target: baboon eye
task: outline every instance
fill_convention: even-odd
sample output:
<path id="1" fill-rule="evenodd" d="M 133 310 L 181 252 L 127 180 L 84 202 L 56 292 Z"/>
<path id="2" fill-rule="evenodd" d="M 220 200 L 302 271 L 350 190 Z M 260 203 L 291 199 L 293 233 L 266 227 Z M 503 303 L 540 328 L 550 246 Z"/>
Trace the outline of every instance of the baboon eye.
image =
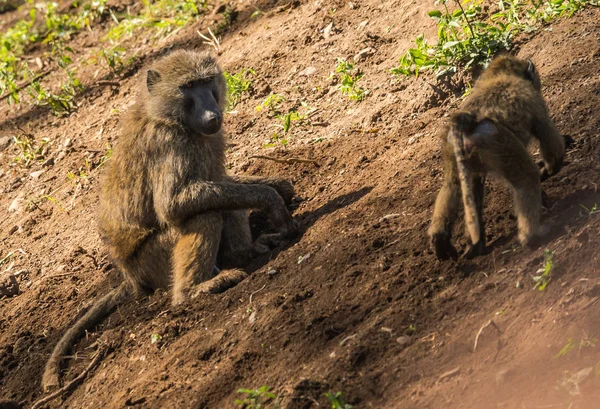
<path id="1" fill-rule="evenodd" d="M 188 82 L 183 86 L 187 88 L 192 88 L 194 84 L 193 83 L 192 81 Z"/>

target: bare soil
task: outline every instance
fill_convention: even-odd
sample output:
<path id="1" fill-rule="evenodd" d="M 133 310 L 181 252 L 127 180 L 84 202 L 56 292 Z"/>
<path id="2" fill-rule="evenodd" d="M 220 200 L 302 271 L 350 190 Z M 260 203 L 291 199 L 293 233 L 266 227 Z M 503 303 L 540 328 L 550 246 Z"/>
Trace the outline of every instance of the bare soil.
<path id="1" fill-rule="evenodd" d="M 228 72 L 254 68 L 253 90 L 225 119 L 231 142 L 227 160 L 233 174 L 284 175 L 293 181 L 300 199 L 294 212 L 303 232 L 297 240 L 252 264 L 250 278 L 223 294 L 207 296 L 179 309 L 170 308 L 168 292 L 159 292 L 123 306 L 76 347 L 63 378 L 74 379 L 88 366 L 98 345 L 111 344 L 110 352 L 75 391 L 47 405 L 53 408 L 234 408 L 238 389 L 269 385 L 286 409 L 329 407 L 325 392 L 338 390 L 354 408 L 503 408 L 597 409 L 600 393 L 600 216 L 585 211 L 600 203 L 600 75 L 600 8 L 591 8 L 519 39 L 517 53 L 536 62 L 552 115 L 560 131 L 571 138 L 564 169 L 542 184 L 548 200 L 543 219 L 557 225 L 545 246 L 529 251 L 518 246 L 510 193 L 500 182 L 489 183 L 486 194 L 487 233 L 491 253 L 473 260 L 438 262 L 429 249 L 426 230 L 442 175 L 439 142 L 434 135 L 440 123 L 460 101 L 462 78 L 441 85 L 431 78 L 397 80 L 388 72 L 419 32 L 431 36 L 436 30 L 426 12 L 435 7 L 432 1 L 313 1 L 307 2 L 254 0 L 235 2 L 236 19 L 222 36 L 221 64 Z M 74 36 L 79 76 L 88 89 L 78 96 L 78 109 L 68 117 L 56 118 L 46 108 L 0 107 L 0 138 L 29 133 L 37 141 L 49 138 L 46 159 L 25 167 L 13 161 L 19 149 L 4 138 L 0 153 L 0 259 L 14 252 L 0 267 L 2 279 L 14 274 L 20 292 L 0 297 L 0 399 L 14 400 L 27 407 L 43 396 L 39 387 L 43 366 L 57 340 L 93 300 L 121 282 L 99 240 L 95 218 L 102 167 L 98 167 L 108 144 L 118 144 L 118 118 L 133 101 L 146 65 L 172 48 L 204 48 L 196 32 L 214 24 L 209 15 L 173 35 L 157 41 L 129 40 L 140 60 L 112 86 L 99 85 L 98 80 L 111 78 L 106 70 L 87 62 L 109 28 L 109 18 Z M 271 91 L 286 96 L 285 109 L 300 108 L 301 101 L 318 110 L 303 124 L 293 124 L 286 147 L 264 148 L 277 121 L 254 109 Z M 340 94 L 330 76 L 338 56 L 350 60 L 366 47 L 373 49 L 357 63 L 365 75 L 361 83 L 372 92 L 359 104 Z M 543 248 L 554 251 L 552 278 L 545 291 L 534 290 L 532 278 L 543 265 Z M 319 163 L 283 163 L 249 157 L 256 155 L 310 159 Z M 87 179 L 68 179 L 66 173 L 86 169 Z M 20 17 L 16 10 L 0 15 L 5 23 Z M 256 230 L 265 229 L 265 217 L 253 215 Z M 123 8 L 134 3 L 123 0 L 111 6 Z M 458 247 L 464 247 L 465 235 L 457 233 Z M 322 30 L 333 21 L 329 37 Z M 264 13 L 251 19 L 256 7 Z"/>

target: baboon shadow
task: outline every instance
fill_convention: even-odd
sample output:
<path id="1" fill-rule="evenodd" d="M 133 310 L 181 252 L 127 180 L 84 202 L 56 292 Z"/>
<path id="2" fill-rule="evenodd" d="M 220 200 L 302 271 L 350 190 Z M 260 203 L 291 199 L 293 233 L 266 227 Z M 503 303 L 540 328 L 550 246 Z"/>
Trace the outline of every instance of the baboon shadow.
<path id="1" fill-rule="evenodd" d="M 303 213 L 295 217 L 299 225 L 299 232 L 298 236 L 282 245 L 275 248 L 269 253 L 254 259 L 245 269 L 249 274 L 261 268 L 271 260 L 276 258 L 279 253 L 289 248 L 300 241 L 306 231 L 320 218 L 356 202 L 369 193 L 374 187 L 368 186 L 356 191 L 344 194 L 332 199 L 322 206 L 314 210 Z M 260 235 L 276 233 L 276 229 L 272 227 L 266 214 L 259 211 L 253 211 L 250 216 L 250 222 L 253 240 L 256 240 Z"/>

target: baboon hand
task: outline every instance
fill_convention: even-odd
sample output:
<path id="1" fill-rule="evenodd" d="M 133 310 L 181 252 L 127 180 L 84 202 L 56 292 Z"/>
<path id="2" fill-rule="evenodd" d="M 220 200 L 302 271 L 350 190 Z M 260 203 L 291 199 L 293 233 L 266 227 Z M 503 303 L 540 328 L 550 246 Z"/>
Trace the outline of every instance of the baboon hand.
<path id="1" fill-rule="evenodd" d="M 458 252 L 452 244 L 448 235 L 444 233 L 440 233 L 438 234 L 434 234 L 431 239 L 431 244 L 435 254 L 438 259 L 441 260 L 453 259 L 454 260 L 458 259 Z"/>
<path id="2" fill-rule="evenodd" d="M 540 168 L 540 181 L 544 181 L 550 177 L 550 176 L 554 175 L 559 172 L 562 167 L 562 163 L 558 163 L 553 166 L 554 167 L 549 167 L 549 165 L 543 161 L 538 162 L 538 164 Z"/>
<path id="3" fill-rule="evenodd" d="M 276 190 L 283 200 L 286 206 L 289 206 L 292 202 L 292 200 L 295 195 L 295 191 L 293 185 L 288 180 L 275 178 L 268 184 Z"/>
<path id="4" fill-rule="evenodd" d="M 296 236 L 299 230 L 297 223 L 293 219 L 286 207 L 282 197 L 277 194 L 272 199 L 265 210 L 274 226 L 278 229 L 282 237 L 286 239 Z"/>

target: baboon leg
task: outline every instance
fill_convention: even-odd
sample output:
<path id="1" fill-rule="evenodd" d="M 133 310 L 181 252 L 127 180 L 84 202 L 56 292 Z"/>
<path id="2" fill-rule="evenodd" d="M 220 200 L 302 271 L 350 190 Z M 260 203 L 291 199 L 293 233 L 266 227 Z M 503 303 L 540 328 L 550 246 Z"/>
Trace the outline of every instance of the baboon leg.
<path id="1" fill-rule="evenodd" d="M 219 251 L 218 263 L 220 268 L 224 269 L 245 266 L 252 259 L 252 239 L 249 222 L 248 212 L 244 210 L 238 211 L 223 211 L 223 228 Z"/>
<path id="2" fill-rule="evenodd" d="M 464 255 L 468 259 L 485 254 L 486 246 L 485 231 L 483 215 L 484 198 L 485 176 L 479 175 L 474 175 L 472 180 L 473 192 L 477 211 L 477 215 L 480 229 L 480 239 L 478 243 L 469 245 Z"/>
<path id="3" fill-rule="evenodd" d="M 551 119 L 546 114 L 543 119 L 539 120 L 534 123 L 533 132 L 540 144 L 540 150 L 544 164 L 540 174 L 542 181 L 552 175 L 557 173 L 562 167 L 565 151 L 565 143 L 564 139 L 559 133 Z"/>
<path id="4" fill-rule="evenodd" d="M 515 137 L 505 133 L 500 133 L 497 138 L 498 143 L 494 148 L 494 153 L 487 152 L 485 156 L 490 155 L 486 161 L 490 167 L 506 179 L 512 186 L 514 190 L 515 211 L 518 222 L 518 233 L 521 244 L 526 245 L 533 245 L 540 232 L 540 219 L 542 204 L 542 198 L 539 169 L 523 144 L 519 142 Z"/>
<path id="5" fill-rule="evenodd" d="M 443 260 L 450 258 L 456 259 L 458 255 L 457 251 L 451 243 L 452 226 L 457 217 L 460 203 L 461 203 L 461 193 L 460 184 L 456 162 L 454 157 L 453 148 L 450 144 L 445 143 L 443 152 L 444 160 L 444 178 L 443 185 L 436 199 L 432 221 L 429 229 L 429 233 L 433 249 L 437 258 Z"/>
<path id="6" fill-rule="evenodd" d="M 118 268 L 122 271 L 125 278 L 131 285 L 134 293 L 140 295 L 158 288 L 168 288 L 171 283 L 172 268 L 171 266 L 172 250 L 176 242 L 178 234 L 171 229 L 164 231 L 154 233 L 144 240 L 138 249 L 130 257 L 125 260 L 115 260 Z"/>
<path id="7" fill-rule="evenodd" d="M 212 278 L 215 271 L 214 268 L 216 261 L 223 225 L 223 218 L 221 212 L 206 212 L 186 221 L 184 226 L 178 230 L 179 235 L 173 249 L 172 259 L 173 271 L 173 304 L 177 305 L 186 300 L 193 286 Z"/>
<path id="8" fill-rule="evenodd" d="M 195 287 L 192 294 L 192 298 L 204 293 L 213 294 L 220 293 L 228 289 L 233 287 L 243 280 L 248 277 L 248 274 L 239 269 L 232 269 L 228 270 L 224 270 L 211 279 L 196 286 Z"/>

